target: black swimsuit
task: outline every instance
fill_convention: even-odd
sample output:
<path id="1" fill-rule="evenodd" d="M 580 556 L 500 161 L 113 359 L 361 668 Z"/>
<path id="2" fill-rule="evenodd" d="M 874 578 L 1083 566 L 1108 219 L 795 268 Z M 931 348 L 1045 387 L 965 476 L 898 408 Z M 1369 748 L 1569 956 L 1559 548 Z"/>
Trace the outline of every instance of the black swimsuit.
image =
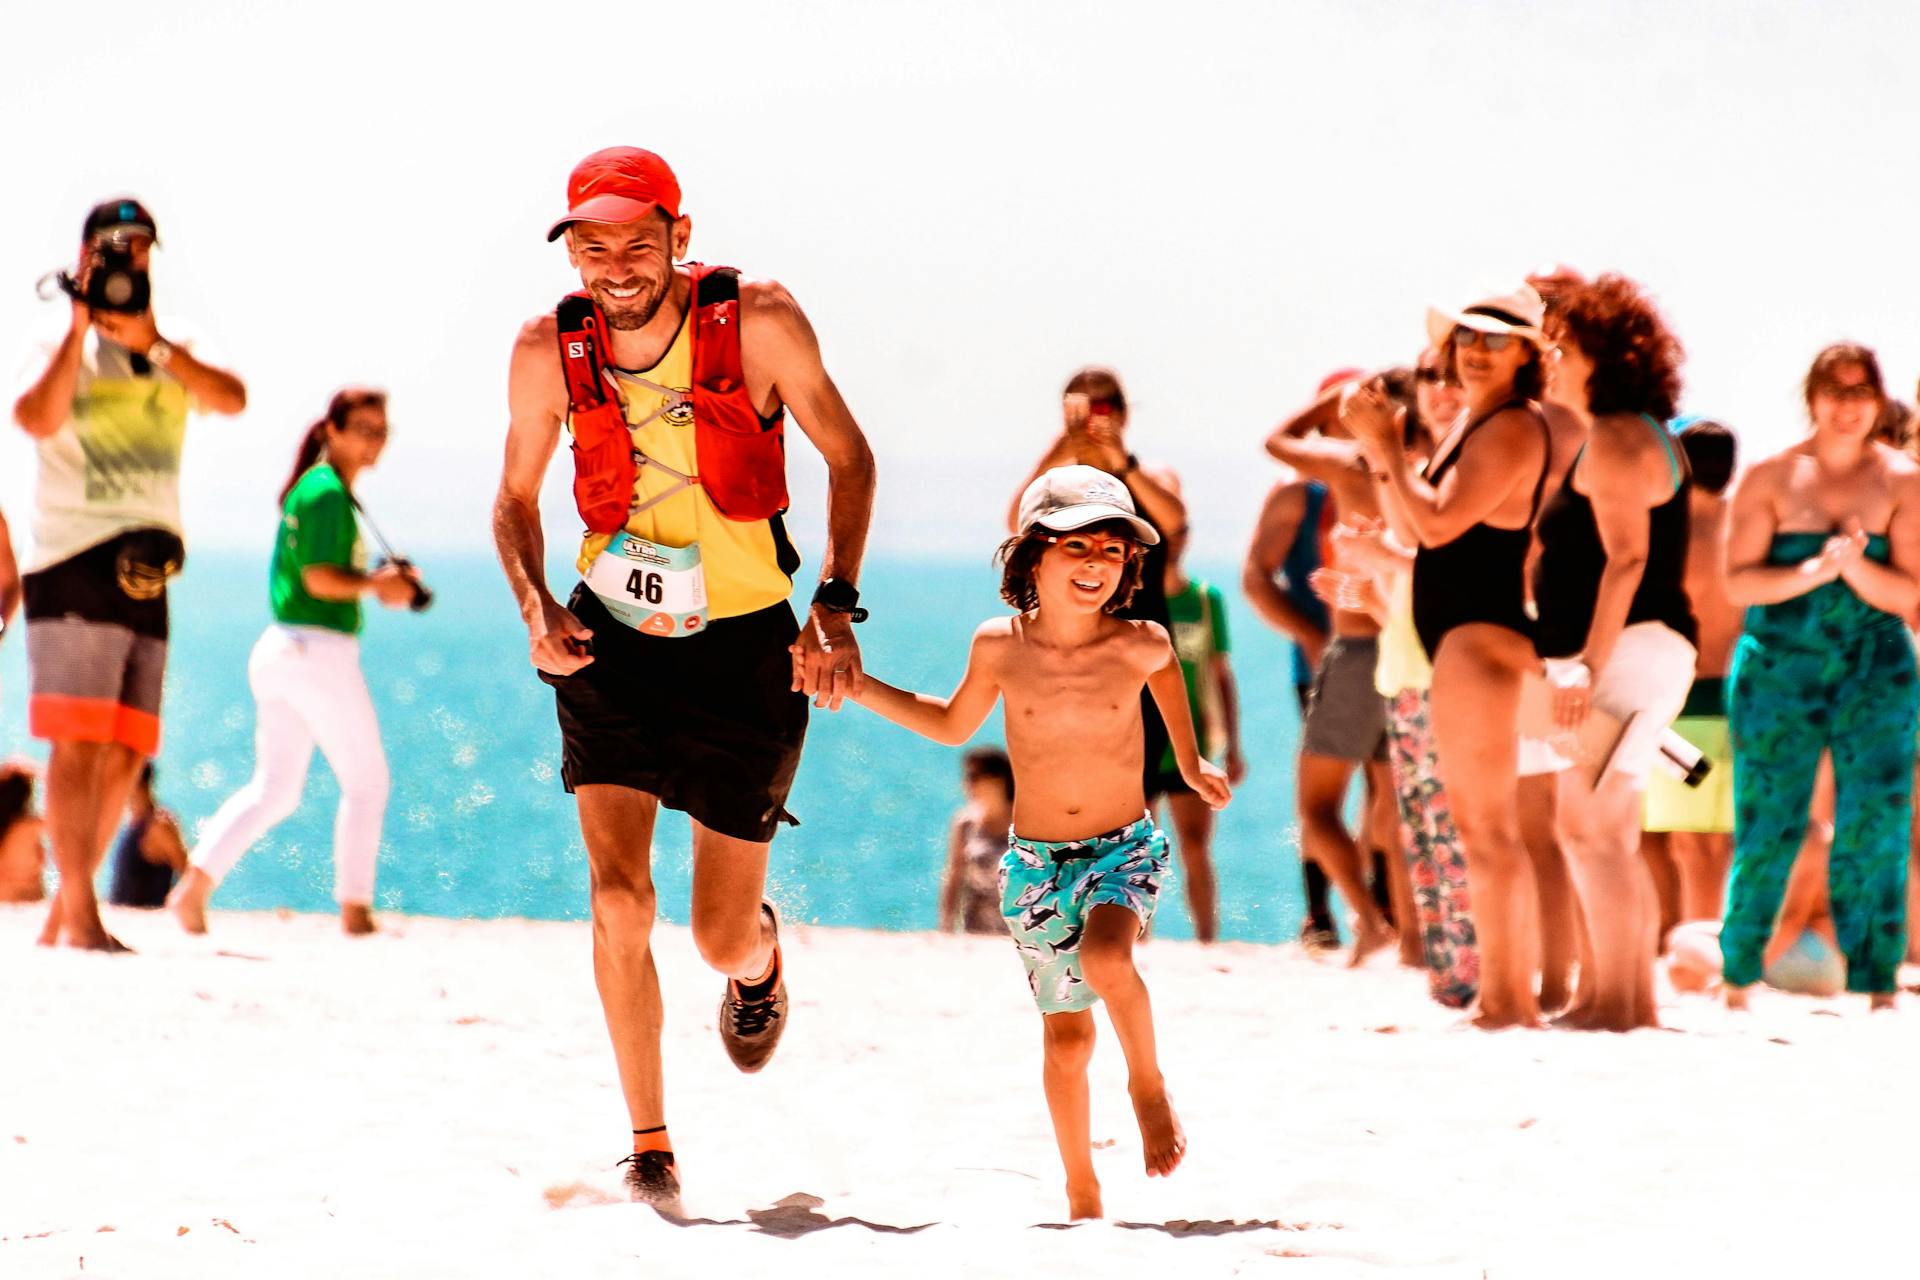
<path id="1" fill-rule="evenodd" d="M 1437 656 L 1441 641 L 1449 630 L 1472 623 L 1491 623 L 1531 638 L 1532 624 L 1525 611 L 1525 569 L 1531 543 L 1533 521 L 1538 515 L 1552 456 L 1552 434 L 1540 411 L 1527 401 L 1515 399 L 1468 423 L 1452 453 L 1428 467 L 1427 481 L 1436 488 L 1481 425 L 1507 408 L 1519 407 L 1533 415 L 1540 427 L 1546 450 L 1526 526 L 1507 530 L 1481 522 L 1474 524 L 1450 542 L 1434 547 L 1421 546 L 1415 557 L 1412 582 L 1412 605 L 1415 628 L 1430 660 Z"/>
<path id="2" fill-rule="evenodd" d="M 1575 488 L 1574 479 L 1581 459 L 1577 456 L 1557 494 L 1548 503 L 1539 518 L 1540 556 L 1535 565 L 1533 584 L 1537 611 L 1536 646 L 1541 657 L 1563 657 L 1581 652 L 1591 628 L 1597 593 L 1607 560 L 1590 499 Z M 1659 621 L 1692 643 L 1697 643 L 1697 627 L 1685 586 L 1690 524 L 1689 471 L 1663 424 L 1643 413 L 1642 417 L 1666 447 L 1676 487 L 1668 500 L 1650 510 L 1647 560 L 1630 604 L 1626 625 Z"/>

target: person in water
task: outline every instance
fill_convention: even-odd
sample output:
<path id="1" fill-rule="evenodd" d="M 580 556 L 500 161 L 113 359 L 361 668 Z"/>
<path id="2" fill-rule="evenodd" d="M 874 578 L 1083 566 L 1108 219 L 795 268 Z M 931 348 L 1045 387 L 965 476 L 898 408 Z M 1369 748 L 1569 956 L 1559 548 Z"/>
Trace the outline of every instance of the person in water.
<path id="1" fill-rule="evenodd" d="M 1727 543 L 1728 595 L 1749 609 L 1729 675 L 1728 712 L 1735 762 L 1735 854 L 1721 939 L 1727 1004 L 1744 1009 L 1749 987 L 1763 976 L 1764 949 L 1807 823 L 1821 751 L 1831 751 L 1835 784 L 1835 826 L 1830 857 L 1831 910 L 1851 992 L 1869 993 L 1873 1009 L 1892 1008 L 1905 947 L 1905 898 L 1920 687 L 1908 622 L 1920 604 L 1920 464 L 1870 437 L 1886 395 L 1876 355 L 1862 344 L 1840 343 L 1821 351 L 1806 374 L 1803 393 L 1813 430 L 1800 442 L 1755 464 L 1735 487 Z"/>
<path id="2" fill-rule="evenodd" d="M 1133 959 L 1134 943 L 1149 925 L 1169 863 L 1168 842 L 1147 811 L 1139 694 L 1148 691 L 1163 719 L 1185 783 L 1216 809 L 1227 804 L 1231 791 L 1225 775 L 1199 755 L 1180 668 L 1165 628 L 1154 622 L 1117 617 L 1143 577 L 1142 550 L 1159 540 L 1120 480 L 1091 466 L 1073 465 L 1046 470 L 1029 485 L 1020 502 L 1016 535 L 1003 545 L 1002 597 L 1020 613 L 987 621 L 976 630 L 962 682 L 948 698 L 901 691 L 868 674 L 856 702 L 935 741 L 957 745 L 975 733 L 1002 697 L 1016 790 L 1010 846 L 1001 865 L 1001 906 L 1044 1025 L 1045 1092 L 1065 1170 L 1069 1213 L 1075 1219 L 1102 1217 L 1101 1189 L 1092 1162 L 1087 1071 L 1094 1040 L 1093 1004 L 1103 1000 L 1124 1053 L 1148 1176 L 1169 1175 L 1182 1160 L 1187 1144 L 1160 1070 L 1149 994 Z"/>

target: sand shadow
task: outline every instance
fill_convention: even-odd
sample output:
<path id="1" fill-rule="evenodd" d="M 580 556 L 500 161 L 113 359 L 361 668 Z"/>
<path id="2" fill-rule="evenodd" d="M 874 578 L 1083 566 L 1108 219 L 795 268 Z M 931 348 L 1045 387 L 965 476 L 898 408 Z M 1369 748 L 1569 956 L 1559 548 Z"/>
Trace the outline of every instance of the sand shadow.
<path id="1" fill-rule="evenodd" d="M 1339 1224 L 1287 1223 L 1276 1220 L 1193 1220 L 1177 1219 L 1161 1223 L 1122 1221 L 1114 1221 L 1110 1225 L 1118 1229 L 1142 1231 L 1157 1231 L 1176 1238 L 1195 1237 L 1213 1237 L 1266 1231 L 1285 1232 L 1302 1232 L 1323 1229 L 1340 1229 Z M 1086 1224 L 1082 1223 L 1036 1223 L 1036 1229 L 1055 1230 L 1070 1230 Z"/>
<path id="2" fill-rule="evenodd" d="M 915 1234 L 937 1224 L 931 1223 L 903 1226 L 880 1223 L 857 1217 L 829 1218 L 818 1211 L 825 1201 L 808 1193 L 796 1193 L 780 1200 L 773 1207 L 762 1210 L 747 1210 L 745 1219 L 717 1219 L 686 1216 L 677 1211 L 678 1206 L 655 1206 L 657 1212 L 664 1221 L 679 1227 L 745 1227 L 755 1232 L 781 1238 L 797 1238 L 821 1231 L 844 1228 L 861 1228 L 877 1234 Z"/>

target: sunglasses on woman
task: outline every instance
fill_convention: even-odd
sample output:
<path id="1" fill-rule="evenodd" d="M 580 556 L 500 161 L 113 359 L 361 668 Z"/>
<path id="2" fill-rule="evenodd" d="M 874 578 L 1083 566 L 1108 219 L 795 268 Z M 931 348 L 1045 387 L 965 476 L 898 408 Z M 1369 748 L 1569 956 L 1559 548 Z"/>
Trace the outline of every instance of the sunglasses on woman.
<path id="1" fill-rule="evenodd" d="M 1880 393 L 1869 383 L 1848 384 L 1844 383 L 1829 382 L 1817 388 L 1816 394 L 1826 395 L 1843 402 L 1852 401 L 1865 402 L 1879 399 Z"/>
<path id="2" fill-rule="evenodd" d="M 1427 384 L 1442 384 L 1446 381 L 1444 372 L 1440 368 L 1423 366 L 1415 369 L 1414 376 L 1417 382 Z"/>
<path id="3" fill-rule="evenodd" d="M 1498 353 L 1504 351 L 1509 345 L 1518 340 L 1515 334 L 1503 333 L 1490 333 L 1479 331 L 1460 325 L 1453 331 L 1453 343 L 1456 348 L 1463 350 L 1479 345 L 1490 353 Z"/>

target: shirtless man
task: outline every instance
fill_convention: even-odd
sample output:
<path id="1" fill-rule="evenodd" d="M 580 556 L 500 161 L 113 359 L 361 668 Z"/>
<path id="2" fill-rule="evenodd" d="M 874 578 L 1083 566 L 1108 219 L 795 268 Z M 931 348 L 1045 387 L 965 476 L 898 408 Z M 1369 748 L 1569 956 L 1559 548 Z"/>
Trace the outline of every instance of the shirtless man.
<path id="1" fill-rule="evenodd" d="M 634 1154 L 623 1161 L 632 1198 L 661 1205 L 677 1201 L 680 1186 L 666 1126 L 660 1051 L 662 1004 L 650 937 L 656 907 L 649 855 L 659 806 L 687 812 L 693 829 L 692 935 L 703 960 L 727 979 L 718 1019 L 722 1045 L 742 1072 L 763 1068 L 781 1035 L 788 1009 L 773 908 L 762 900 L 769 848 L 799 761 L 808 705 L 835 707 L 861 687 L 856 580 L 867 534 L 875 475 L 868 444 L 824 367 L 812 328 L 790 293 L 773 280 L 738 280 L 683 264 L 692 231 L 672 170 L 656 154 L 621 146 L 589 155 L 568 181 L 568 213 L 553 226 L 597 311 L 590 329 L 574 304 L 564 352 L 558 315 L 540 314 L 522 327 L 509 368 L 510 427 L 493 524 L 500 557 L 529 633 L 531 661 L 557 695 L 566 788 L 575 794 L 590 865 L 595 972 L 633 1129 Z M 787 601 L 798 562 L 778 510 L 744 520 L 753 481 L 784 505 L 784 477 L 733 439 L 708 433 L 712 421 L 758 418 L 777 467 L 780 419 L 788 407 L 829 468 L 828 536 L 813 602 L 800 626 Z M 580 403 L 609 379 L 619 393 L 609 466 L 629 493 L 577 462 L 576 496 L 591 527 L 611 491 L 614 531 L 589 534 L 577 562 L 585 578 L 562 607 L 545 583 L 538 491 L 565 426 L 580 450 L 583 424 L 605 422 L 605 406 Z M 708 358 L 737 355 L 741 377 L 694 384 L 696 333 Z M 601 340 L 604 365 L 584 378 L 585 393 L 571 380 Z"/>

